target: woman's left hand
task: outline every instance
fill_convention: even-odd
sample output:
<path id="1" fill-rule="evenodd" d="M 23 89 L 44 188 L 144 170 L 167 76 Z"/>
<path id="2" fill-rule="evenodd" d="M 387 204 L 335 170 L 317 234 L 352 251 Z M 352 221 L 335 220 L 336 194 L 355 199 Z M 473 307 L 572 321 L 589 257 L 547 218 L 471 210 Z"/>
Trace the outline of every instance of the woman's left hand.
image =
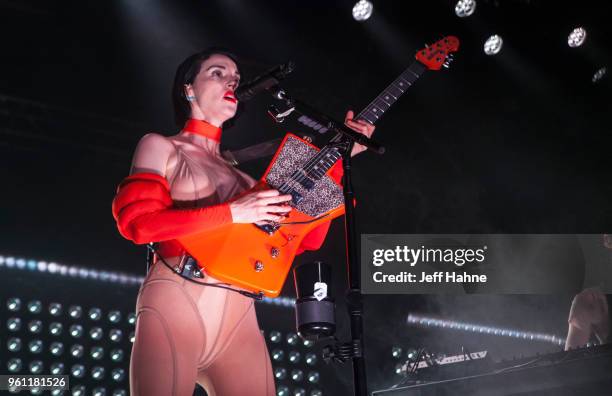
<path id="1" fill-rule="evenodd" d="M 369 138 L 371 137 L 375 129 L 375 126 L 364 120 L 353 120 L 354 115 L 353 111 L 349 110 L 346 115 L 345 120 L 345 125 L 350 128 L 357 132 L 362 134 Z M 367 149 L 365 146 L 355 143 L 351 153 L 351 158 Z"/>

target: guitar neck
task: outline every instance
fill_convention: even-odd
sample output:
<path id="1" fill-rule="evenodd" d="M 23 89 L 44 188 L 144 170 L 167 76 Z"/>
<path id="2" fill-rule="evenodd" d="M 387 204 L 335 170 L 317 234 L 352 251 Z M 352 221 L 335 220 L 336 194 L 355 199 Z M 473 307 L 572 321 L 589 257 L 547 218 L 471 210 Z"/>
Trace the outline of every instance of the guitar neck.
<path id="1" fill-rule="evenodd" d="M 358 120 L 364 120 L 374 125 L 381 117 L 428 68 L 420 62 L 416 61 L 406 69 L 391 83 L 363 110 L 354 118 Z M 295 173 L 294 178 L 308 177 L 313 180 L 318 180 L 328 171 L 341 156 L 337 149 L 329 146 L 326 146 L 303 166 L 301 173 Z M 331 142 L 338 141 L 342 134 L 338 134 Z"/>
<path id="2" fill-rule="evenodd" d="M 428 68 L 418 61 L 416 61 L 411 65 L 391 83 L 363 110 L 354 118 L 360 120 L 364 120 L 374 125 L 378 120 L 404 93 Z"/>

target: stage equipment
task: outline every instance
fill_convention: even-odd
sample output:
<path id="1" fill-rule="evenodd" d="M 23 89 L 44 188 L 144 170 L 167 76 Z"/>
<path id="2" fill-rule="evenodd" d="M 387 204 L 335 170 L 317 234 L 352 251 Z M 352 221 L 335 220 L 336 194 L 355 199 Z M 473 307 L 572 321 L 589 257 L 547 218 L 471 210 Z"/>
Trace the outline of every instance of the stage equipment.
<path id="1" fill-rule="evenodd" d="M 498 35 L 491 35 L 486 41 L 484 45 L 484 50 L 485 54 L 490 55 L 494 55 L 498 54 L 501 50 L 503 45 L 503 39 Z"/>
<path id="2" fill-rule="evenodd" d="M 296 326 L 299 335 L 305 339 L 314 340 L 321 338 L 333 336 L 336 330 L 335 315 L 335 303 L 333 297 L 330 295 L 332 283 L 331 278 L 331 267 L 327 264 L 316 260 L 315 262 L 302 264 L 294 268 L 294 281 L 297 297 L 295 306 L 296 320 Z"/>
<path id="3" fill-rule="evenodd" d="M 612 388 L 612 344 L 606 344 L 547 354 L 542 354 L 518 359 L 506 360 L 495 363 L 483 352 L 464 354 L 463 361 L 443 364 L 421 365 L 410 373 L 406 369 L 407 377 L 398 385 L 390 389 L 372 392 L 372 396 L 409 396 L 462 395 L 484 396 L 521 395 L 539 396 L 550 395 L 562 396 L 577 395 L 609 395 Z M 457 355 L 453 360 L 460 360 Z"/>
<path id="4" fill-rule="evenodd" d="M 372 14 L 373 10 L 373 5 L 370 1 L 364 0 L 360 0 L 353 6 L 352 12 L 354 19 L 361 22 L 369 19 Z"/>
<path id="5" fill-rule="evenodd" d="M 293 71 L 294 67 L 294 62 L 289 62 L 277 66 L 250 81 L 240 85 L 234 94 L 239 101 L 247 101 L 251 99 L 256 95 L 273 87 L 278 85 L 280 81 Z"/>
<path id="6" fill-rule="evenodd" d="M 408 314 L 407 323 L 415 326 L 443 328 L 451 330 L 467 331 L 471 332 L 496 336 L 518 338 L 530 341 L 540 341 L 549 342 L 562 347 L 565 343 L 565 338 L 553 335 L 533 332 L 529 332 L 516 329 L 501 328 L 470 323 L 442 319 L 417 315 L 413 314 Z"/>

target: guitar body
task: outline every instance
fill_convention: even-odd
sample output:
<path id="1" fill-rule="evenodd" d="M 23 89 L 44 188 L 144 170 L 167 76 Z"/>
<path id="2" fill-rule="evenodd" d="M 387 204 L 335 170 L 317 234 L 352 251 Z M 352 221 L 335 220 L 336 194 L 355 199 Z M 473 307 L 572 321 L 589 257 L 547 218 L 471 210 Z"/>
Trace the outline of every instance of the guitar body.
<path id="1" fill-rule="evenodd" d="M 282 221 L 276 230 L 268 232 L 253 224 L 229 224 L 209 231 L 178 239 L 187 252 L 195 258 L 201 268 L 208 274 L 220 280 L 253 292 L 262 292 L 269 297 L 275 297 L 279 295 L 301 242 L 308 233 L 321 224 L 344 214 L 342 187 L 336 183 L 326 174 L 309 189 L 295 182 L 291 189 L 300 197 L 290 203 L 293 208 L 288 217 Z M 279 188 L 305 163 L 319 152 L 319 148 L 289 133 L 281 144 L 263 177 L 250 191 L 273 188 Z"/>

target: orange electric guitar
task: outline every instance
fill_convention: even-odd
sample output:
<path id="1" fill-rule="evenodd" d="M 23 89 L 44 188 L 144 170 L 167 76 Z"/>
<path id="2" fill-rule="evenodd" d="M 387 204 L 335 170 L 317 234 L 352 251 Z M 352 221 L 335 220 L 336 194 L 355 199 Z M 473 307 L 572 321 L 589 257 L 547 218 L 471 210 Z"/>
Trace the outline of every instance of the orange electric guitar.
<path id="1" fill-rule="evenodd" d="M 341 156 L 336 146 L 331 144 L 321 149 L 292 134 L 287 134 L 263 176 L 253 189 L 277 189 L 283 194 L 293 195 L 290 204 L 293 208 L 288 217 L 280 223 L 272 223 L 262 226 L 251 224 L 231 224 L 191 236 L 177 239 L 205 272 L 220 280 L 256 293 L 262 292 L 269 297 L 278 296 L 303 238 L 320 224 L 340 216 L 344 213 L 344 201 L 342 187 L 329 178 L 328 171 Z M 456 37 L 448 36 L 416 53 L 416 61 L 395 80 L 355 118 L 362 119 L 374 124 L 390 107 L 420 76 L 426 69 L 437 70 L 451 61 L 449 54 L 458 50 L 459 42 Z M 301 122 L 313 127 L 312 123 L 302 118 Z"/>

